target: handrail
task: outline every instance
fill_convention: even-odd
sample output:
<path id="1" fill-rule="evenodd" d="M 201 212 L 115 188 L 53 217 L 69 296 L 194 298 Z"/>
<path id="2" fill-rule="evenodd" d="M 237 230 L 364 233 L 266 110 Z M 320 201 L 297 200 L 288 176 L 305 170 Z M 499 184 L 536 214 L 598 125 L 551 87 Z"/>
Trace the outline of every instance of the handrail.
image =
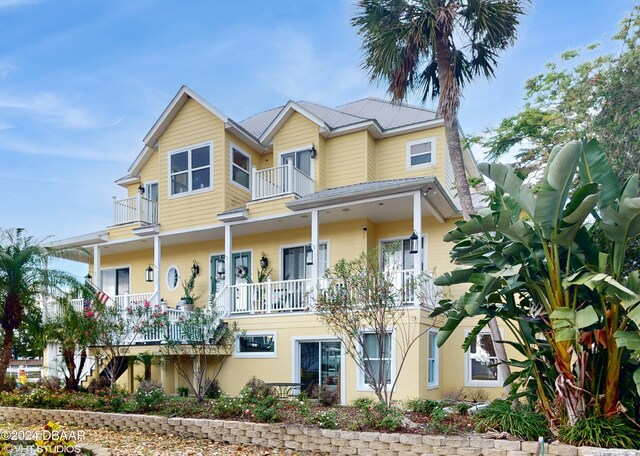
<path id="1" fill-rule="evenodd" d="M 158 222 L 158 204 L 156 201 L 146 198 L 139 194 L 137 196 L 119 200 L 113 197 L 114 217 L 114 225 L 118 225 L 135 222 L 154 224 Z"/>
<path id="2" fill-rule="evenodd" d="M 295 166 L 290 160 L 287 164 L 270 168 L 259 170 L 255 167 L 252 168 L 252 199 L 256 200 L 289 194 L 294 194 L 300 196 L 305 196 L 314 192 L 314 180 L 309 176 Z"/>

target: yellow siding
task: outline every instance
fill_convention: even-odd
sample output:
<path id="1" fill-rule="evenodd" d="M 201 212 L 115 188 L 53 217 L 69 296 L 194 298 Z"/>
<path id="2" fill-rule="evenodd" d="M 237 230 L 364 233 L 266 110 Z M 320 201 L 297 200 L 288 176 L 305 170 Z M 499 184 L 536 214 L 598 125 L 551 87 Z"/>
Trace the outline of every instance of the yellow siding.
<path id="1" fill-rule="evenodd" d="M 107 269 L 117 267 L 130 267 L 130 290 L 131 294 L 144 293 L 153 293 L 153 283 L 144 282 L 144 272 L 149 265 L 153 263 L 153 249 L 144 250 L 140 250 L 124 253 L 109 255 L 109 250 L 103 248 L 101 255 L 101 269 Z M 92 266 L 91 273 L 93 274 Z"/>
<path id="2" fill-rule="evenodd" d="M 377 164 L 376 147 L 376 143 L 375 139 L 367 131 L 367 181 L 376 181 L 376 168 Z"/>
<path id="3" fill-rule="evenodd" d="M 231 169 L 232 164 L 231 149 L 232 144 L 238 148 L 244 153 L 249 155 L 251 160 L 251 164 L 260 170 L 263 157 L 243 141 L 227 133 L 226 135 L 225 160 L 225 167 L 227 183 L 226 184 L 226 195 L 225 210 L 243 206 L 251 200 L 251 190 L 243 187 L 232 180 Z M 249 180 L 251 183 L 251 168 L 249 171 L 250 175 Z"/>
<path id="4" fill-rule="evenodd" d="M 253 202 L 247 205 L 248 213 L 250 218 L 254 218 L 272 216 L 278 214 L 289 214 L 292 212 L 286 207 L 286 203 L 295 200 L 294 196 L 289 195 L 270 199 Z"/>
<path id="5" fill-rule="evenodd" d="M 154 154 L 158 155 L 159 203 L 159 219 L 163 230 L 183 229 L 200 225 L 208 225 L 217 222 L 217 214 L 223 211 L 225 206 L 225 179 L 227 175 L 225 157 L 227 153 L 225 143 L 224 125 L 222 121 L 196 102 L 190 99 L 179 112 L 158 141 L 158 151 Z M 212 140 L 213 146 L 213 159 L 214 175 L 213 190 L 192 195 L 168 198 L 168 153 L 195 144 L 204 143 Z"/>
<path id="6" fill-rule="evenodd" d="M 378 180 L 396 179 L 409 177 L 428 176 L 432 175 L 438 178 L 442 184 L 444 181 L 444 160 L 445 142 L 444 127 L 438 127 L 427 130 L 378 140 L 376 144 L 377 170 L 376 175 Z M 429 138 L 436 137 L 436 146 L 435 165 L 414 170 L 407 170 L 406 161 L 406 144 L 411 141 Z"/>
<path id="7" fill-rule="evenodd" d="M 113 241 L 114 240 L 120 240 L 124 239 L 137 238 L 133 233 L 132 229 L 141 226 L 137 223 L 135 224 L 130 224 L 114 227 L 108 228 L 108 232 L 109 240 Z"/>
<path id="8" fill-rule="evenodd" d="M 364 182 L 368 181 L 368 156 L 367 152 L 368 142 L 368 133 L 365 131 L 358 132 L 332 138 L 326 141 L 326 152 L 327 156 L 326 163 L 327 167 L 326 174 L 327 179 L 325 184 L 330 188 Z"/>

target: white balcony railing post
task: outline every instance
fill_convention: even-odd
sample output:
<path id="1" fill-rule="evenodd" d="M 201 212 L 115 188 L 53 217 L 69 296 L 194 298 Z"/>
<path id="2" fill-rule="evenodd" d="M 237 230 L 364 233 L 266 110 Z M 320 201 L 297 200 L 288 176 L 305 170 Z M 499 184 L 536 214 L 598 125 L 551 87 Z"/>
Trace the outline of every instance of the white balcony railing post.
<path id="1" fill-rule="evenodd" d="M 142 194 L 138 191 L 136 202 L 136 204 L 134 208 L 134 220 L 139 222 L 143 220 L 142 213 Z"/>
<path id="2" fill-rule="evenodd" d="M 293 163 L 291 159 L 290 158 L 287 162 L 287 188 L 285 189 L 285 193 L 292 193 L 294 190 L 294 178 Z"/>
<path id="3" fill-rule="evenodd" d="M 256 199 L 256 195 L 260 193 L 259 192 L 257 186 L 257 170 L 256 166 L 252 166 L 251 179 L 252 199 Z"/>

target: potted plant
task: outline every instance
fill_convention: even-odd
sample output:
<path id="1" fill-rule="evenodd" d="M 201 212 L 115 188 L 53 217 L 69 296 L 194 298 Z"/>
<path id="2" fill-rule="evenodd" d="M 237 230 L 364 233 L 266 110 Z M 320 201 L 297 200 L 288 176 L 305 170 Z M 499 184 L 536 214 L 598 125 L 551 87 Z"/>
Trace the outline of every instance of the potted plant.
<path id="1" fill-rule="evenodd" d="M 182 284 L 183 292 L 184 292 L 182 297 L 178 304 L 182 306 L 185 311 L 192 311 L 194 308 L 194 304 L 198 297 L 194 295 L 195 282 L 197 274 L 194 270 L 188 279 L 183 281 Z"/>

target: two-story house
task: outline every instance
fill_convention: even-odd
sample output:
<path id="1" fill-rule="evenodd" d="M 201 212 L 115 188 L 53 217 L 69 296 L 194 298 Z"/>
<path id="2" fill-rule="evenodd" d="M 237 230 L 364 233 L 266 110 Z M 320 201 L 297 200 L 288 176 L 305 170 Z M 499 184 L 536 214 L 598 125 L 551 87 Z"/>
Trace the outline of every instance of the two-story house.
<path id="1" fill-rule="evenodd" d="M 331 331 L 319 323 L 309 298 L 325 272 L 340 258 L 352 259 L 375 246 L 392 252 L 381 265 L 395 268 L 401 281 L 427 270 L 439 273 L 452 269 L 442 237 L 460 217 L 442 120 L 431 110 L 369 98 L 332 108 L 308 102 L 292 102 L 236 122 L 190 89 L 182 87 L 144 138 L 144 146 L 125 175 L 115 182 L 127 190 L 127 199 L 113 199 L 113 224 L 102 231 L 60 241 L 57 246 L 83 246 L 91 253 L 89 273 L 94 283 L 119 303 L 144 300 L 164 304 L 171 313 L 184 311 L 176 307 L 182 296 L 181 282 L 197 266 L 196 294 L 204 297 L 196 305 L 215 305 L 228 321 L 235 321 L 243 331 L 218 378 L 224 392 L 235 395 L 252 375 L 269 382 L 313 382 L 338 385 L 343 404 L 369 391 L 362 375 Z M 460 347 L 468 327 L 460 329 L 440 351 L 435 344 L 436 329 L 428 333 L 413 347 L 396 392 L 397 399 L 416 397 L 440 398 L 447 392 L 463 388 L 487 388 L 492 397 L 501 392 L 490 335 L 482 333 L 466 355 Z M 169 363 L 154 369 L 153 376 L 172 394 L 181 382 Z M 406 305 L 424 325 L 430 324 L 429 310 L 408 301 Z M 465 165 L 469 175 L 478 175 L 473 156 L 465 151 Z M 256 280 L 257 270 L 266 263 L 272 274 L 265 282 Z M 409 239 L 414 232 L 420 236 L 416 251 L 411 251 Z M 153 350 L 154 341 L 147 339 L 137 352 Z M 132 371 L 119 381 L 133 388 Z M 395 366 L 394 349 L 388 359 L 378 360 Z M 236 273 L 244 265 L 247 275 Z"/>

